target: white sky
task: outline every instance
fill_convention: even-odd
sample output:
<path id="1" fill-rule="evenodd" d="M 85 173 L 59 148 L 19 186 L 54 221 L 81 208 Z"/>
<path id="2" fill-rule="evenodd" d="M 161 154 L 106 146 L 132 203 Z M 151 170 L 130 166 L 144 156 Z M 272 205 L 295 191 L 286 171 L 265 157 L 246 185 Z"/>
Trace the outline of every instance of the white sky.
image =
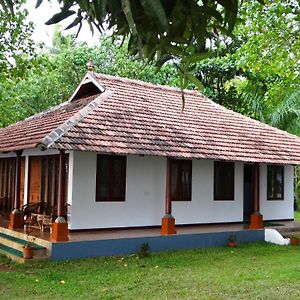
<path id="1" fill-rule="evenodd" d="M 56 25 L 44 25 L 50 19 L 52 15 L 60 11 L 59 5 L 57 1 L 44 1 L 38 9 L 35 10 L 36 0 L 29 0 L 25 6 L 29 13 L 28 20 L 33 22 L 35 25 L 35 30 L 33 34 L 33 39 L 36 43 L 43 42 L 47 46 L 51 46 L 54 29 Z M 100 36 L 99 32 L 95 28 L 94 37 L 91 32 L 88 24 L 83 24 L 81 31 L 78 36 L 77 41 L 84 41 L 88 43 L 88 45 L 92 46 L 98 43 L 99 37 Z M 62 29 L 66 28 L 70 24 L 74 18 L 74 15 L 65 20 L 59 23 Z M 63 31 L 64 34 L 77 34 L 77 26 L 69 30 Z"/>

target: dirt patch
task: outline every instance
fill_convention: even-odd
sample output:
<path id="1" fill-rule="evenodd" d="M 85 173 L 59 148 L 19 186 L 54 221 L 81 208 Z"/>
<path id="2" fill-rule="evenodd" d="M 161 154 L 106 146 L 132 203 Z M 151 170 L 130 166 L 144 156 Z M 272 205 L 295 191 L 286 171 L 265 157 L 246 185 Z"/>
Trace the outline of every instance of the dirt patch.
<path id="1" fill-rule="evenodd" d="M 12 272 L 12 269 L 8 266 L 4 264 L 1 264 L 0 262 L 0 273 L 3 272 Z"/>

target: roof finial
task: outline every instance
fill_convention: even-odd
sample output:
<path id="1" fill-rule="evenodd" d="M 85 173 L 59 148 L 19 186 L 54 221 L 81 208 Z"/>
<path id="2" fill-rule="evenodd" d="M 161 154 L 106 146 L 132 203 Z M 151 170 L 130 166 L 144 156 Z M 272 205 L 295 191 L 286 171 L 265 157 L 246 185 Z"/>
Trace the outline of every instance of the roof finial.
<path id="1" fill-rule="evenodd" d="M 94 65 L 92 59 L 90 58 L 86 65 L 88 70 L 88 71 L 93 72 L 94 70 Z"/>

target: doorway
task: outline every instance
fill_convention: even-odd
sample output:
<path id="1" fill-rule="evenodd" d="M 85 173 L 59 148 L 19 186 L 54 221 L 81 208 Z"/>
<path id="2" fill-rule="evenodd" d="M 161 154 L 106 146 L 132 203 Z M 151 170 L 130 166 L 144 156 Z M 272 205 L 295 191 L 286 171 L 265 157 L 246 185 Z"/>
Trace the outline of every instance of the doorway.
<path id="1" fill-rule="evenodd" d="M 255 209 L 254 204 L 254 164 L 244 164 L 244 185 L 243 214 L 243 220 L 244 222 L 248 222 L 250 221 L 250 217 L 253 213 Z"/>

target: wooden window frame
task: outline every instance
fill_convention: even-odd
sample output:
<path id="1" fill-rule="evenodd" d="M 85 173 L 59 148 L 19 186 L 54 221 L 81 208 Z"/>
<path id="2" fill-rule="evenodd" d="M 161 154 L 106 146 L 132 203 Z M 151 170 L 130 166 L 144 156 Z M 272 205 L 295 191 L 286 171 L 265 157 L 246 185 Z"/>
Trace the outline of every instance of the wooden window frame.
<path id="1" fill-rule="evenodd" d="M 234 201 L 235 199 L 235 164 L 234 162 L 230 162 L 214 161 L 214 180 L 213 189 L 214 197 L 214 201 Z M 226 181 L 221 179 L 222 185 L 221 187 L 222 191 L 221 193 L 217 192 L 217 183 L 221 181 L 216 178 L 217 176 L 217 168 L 222 168 L 222 169 L 226 168 L 230 168 L 230 170 L 232 173 L 232 182 L 230 183 L 232 186 L 230 195 L 225 195 L 225 191 L 224 193 Z"/>
<path id="2" fill-rule="evenodd" d="M 171 192 L 170 197 L 171 201 L 191 201 L 192 199 L 192 160 L 171 159 L 170 160 L 170 178 L 171 176 L 170 183 L 171 187 L 170 189 L 172 192 L 172 185 L 174 184 L 172 181 L 172 171 L 174 167 L 175 163 L 177 166 L 179 175 L 177 179 L 177 186 L 175 198 Z M 189 181 L 190 183 L 188 187 L 188 194 L 190 194 L 186 197 L 184 197 L 183 192 L 184 189 L 182 184 L 180 180 L 182 173 L 182 167 L 185 163 L 189 169 L 188 175 L 189 177 Z"/>
<path id="3" fill-rule="evenodd" d="M 267 165 L 267 200 L 270 201 L 283 201 L 284 199 L 284 166 L 282 165 Z M 278 191 L 278 184 L 276 180 L 271 181 L 274 182 L 275 184 L 273 191 L 274 189 L 274 193 L 270 198 L 269 195 L 271 182 L 270 183 L 271 178 L 269 178 L 269 170 L 272 169 L 273 169 L 272 176 L 275 176 L 275 179 L 278 171 L 282 172 L 281 173 L 282 179 L 282 184 L 281 182 L 282 187 L 281 188 L 282 192 L 281 193 L 281 197 L 278 197 L 276 196 Z"/>
<path id="4" fill-rule="evenodd" d="M 126 192 L 126 174 L 127 162 L 127 158 L 126 156 L 104 155 L 98 154 L 97 157 L 96 183 L 96 197 L 95 201 L 98 202 L 125 202 Z M 100 195 L 100 179 L 101 181 L 100 172 L 100 164 L 102 159 L 105 159 L 109 161 L 109 172 L 108 177 L 109 175 L 109 181 L 108 196 L 104 197 Z M 116 160 L 120 160 L 122 163 L 121 178 L 122 182 L 121 193 L 120 195 L 114 197 L 113 194 L 114 174 L 113 169 L 114 171 L 113 165 Z"/>

